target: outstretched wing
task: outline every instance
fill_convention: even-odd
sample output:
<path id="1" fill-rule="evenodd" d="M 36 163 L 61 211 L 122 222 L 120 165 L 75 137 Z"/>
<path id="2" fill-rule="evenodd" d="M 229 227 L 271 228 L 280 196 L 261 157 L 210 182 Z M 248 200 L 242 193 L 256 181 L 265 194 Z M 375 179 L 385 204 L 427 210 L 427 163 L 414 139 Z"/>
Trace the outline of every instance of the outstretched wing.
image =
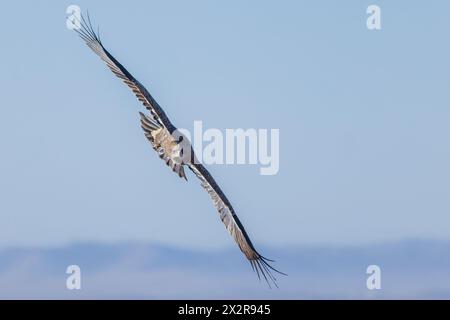
<path id="1" fill-rule="evenodd" d="M 262 256 L 254 247 L 242 224 L 233 209 L 230 203 L 214 179 L 208 171 L 202 164 L 190 163 L 188 166 L 200 180 L 203 187 L 209 194 L 219 214 L 221 220 L 232 237 L 233 237 L 240 249 L 245 255 L 250 262 L 254 270 L 256 270 L 258 277 L 263 276 L 267 282 L 272 281 L 276 285 L 276 279 L 271 270 L 284 275 L 285 274 L 273 268 L 269 263 L 273 261 Z"/>
<path id="2" fill-rule="evenodd" d="M 107 65 L 114 74 L 128 85 L 136 96 L 151 113 L 154 119 L 171 133 L 176 129 L 171 123 L 165 113 L 144 86 L 137 81 L 103 46 L 98 34 L 94 30 L 90 21 L 89 14 L 86 20 L 82 15 L 80 23 L 81 27 L 78 29 L 74 29 L 86 43 Z"/>

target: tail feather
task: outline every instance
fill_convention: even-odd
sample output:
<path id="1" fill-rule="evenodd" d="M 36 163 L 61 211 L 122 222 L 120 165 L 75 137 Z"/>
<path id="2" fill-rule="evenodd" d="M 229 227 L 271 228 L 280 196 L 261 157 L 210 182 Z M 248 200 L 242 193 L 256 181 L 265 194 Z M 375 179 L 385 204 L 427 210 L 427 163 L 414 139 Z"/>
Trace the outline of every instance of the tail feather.
<path id="1" fill-rule="evenodd" d="M 187 182 L 187 176 L 186 178 L 185 172 L 183 166 L 184 165 L 176 164 L 172 168 L 174 172 L 177 173 L 180 178 L 184 178 Z"/>

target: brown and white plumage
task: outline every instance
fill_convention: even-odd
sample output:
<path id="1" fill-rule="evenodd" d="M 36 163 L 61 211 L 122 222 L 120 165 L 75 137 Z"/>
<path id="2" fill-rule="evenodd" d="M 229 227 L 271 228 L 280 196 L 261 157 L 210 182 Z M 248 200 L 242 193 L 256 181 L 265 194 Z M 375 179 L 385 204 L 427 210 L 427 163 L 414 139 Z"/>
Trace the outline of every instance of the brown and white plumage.
<path id="1" fill-rule="evenodd" d="M 192 148 L 185 138 L 182 144 L 183 139 L 175 135 L 176 127 L 172 124 L 163 110 L 144 87 L 104 48 L 98 34 L 93 29 L 88 15 L 86 19 L 82 16 L 81 29 L 74 29 L 86 43 L 107 65 L 111 71 L 128 85 L 136 96 L 150 113 L 151 117 L 140 112 L 141 126 L 147 138 L 160 157 L 180 177 L 186 179 L 184 168 L 186 166 L 199 178 L 203 187 L 208 193 L 214 204 L 224 225 L 250 263 L 254 270 L 268 282 L 273 282 L 276 286 L 276 279 L 271 271 L 283 274 L 275 269 L 269 264 L 270 260 L 260 255 L 253 245 L 243 226 L 230 203 L 216 182 L 206 168 L 197 161 Z"/>

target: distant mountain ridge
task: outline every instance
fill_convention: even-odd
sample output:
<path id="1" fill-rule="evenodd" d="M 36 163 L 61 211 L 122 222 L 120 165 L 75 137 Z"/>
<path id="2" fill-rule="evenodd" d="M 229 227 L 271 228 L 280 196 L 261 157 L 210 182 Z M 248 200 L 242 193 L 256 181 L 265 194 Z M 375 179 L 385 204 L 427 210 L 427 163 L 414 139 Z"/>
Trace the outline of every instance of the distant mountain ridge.
<path id="1" fill-rule="evenodd" d="M 266 255 L 277 260 L 275 266 L 289 275 L 279 277 L 279 289 L 271 289 L 253 273 L 250 265 L 235 248 L 213 251 L 196 251 L 161 245 L 132 243 L 110 244 L 82 243 L 56 248 L 12 248 L 0 250 L 0 299 L 24 298 L 89 299 L 97 298 L 108 299 L 124 298 L 151 299 L 183 299 L 188 298 L 229 299 L 327 299 L 331 298 L 348 299 L 356 298 L 360 299 L 395 298 L 450 299 L 450 241 L 409 240 L 392 243 L 343 247 L 310 246 L 263 249 Z M 66 285 L 66 267 L 75 264 L 81 267 L 81 290 L 67 290 Z M 367 277 L 366 270 L 369 265 L 378 265 L 381 269 L 381 290 L 368 290 L 366 286 Z"/>

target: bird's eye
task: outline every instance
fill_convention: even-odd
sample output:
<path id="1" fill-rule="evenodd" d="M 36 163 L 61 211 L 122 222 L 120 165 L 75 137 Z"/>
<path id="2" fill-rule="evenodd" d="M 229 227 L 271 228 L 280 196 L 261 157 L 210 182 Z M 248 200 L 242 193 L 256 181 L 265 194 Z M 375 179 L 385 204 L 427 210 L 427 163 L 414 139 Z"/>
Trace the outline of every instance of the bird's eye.
<path id="1" fill-rule="evenodd" d="M 183 140 L 183 136 L 180 136 L 178 140 L 178 142 L 182 142 Z"/>

